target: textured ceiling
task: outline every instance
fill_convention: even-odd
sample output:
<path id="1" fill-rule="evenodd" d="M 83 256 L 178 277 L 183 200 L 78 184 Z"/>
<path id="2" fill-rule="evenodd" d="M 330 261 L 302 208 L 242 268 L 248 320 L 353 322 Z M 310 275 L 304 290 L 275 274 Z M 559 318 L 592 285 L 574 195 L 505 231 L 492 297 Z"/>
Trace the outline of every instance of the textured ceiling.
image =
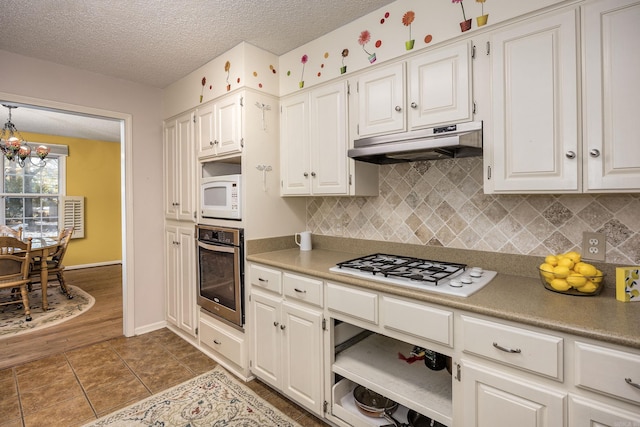
<path id="1" fill-rule="evenodd" d="M 0 0 L 0 49 L 162 88 L 174 82 L 244 41 L 278 55 L 285 53 L 392 2 L 388 0 L 185 0 L 177 1 L 155 0 Z"/>
<path id="2" fill-rule="evenodd" d="M 174 82 L 244 41 L 276 54 L 281 55 L 392 2 L 386 0 L 145 0 L 0 0 L 0 49 L 85 70 L 161 88 Z M 30 109 L 24 106 L 13 111 L 13 121 L 20 131 L 111 141 L 120 141 L 120 124 L 115 122 Z M 6 108 L 0 110 L 0 124 L 6 122 Z"/>

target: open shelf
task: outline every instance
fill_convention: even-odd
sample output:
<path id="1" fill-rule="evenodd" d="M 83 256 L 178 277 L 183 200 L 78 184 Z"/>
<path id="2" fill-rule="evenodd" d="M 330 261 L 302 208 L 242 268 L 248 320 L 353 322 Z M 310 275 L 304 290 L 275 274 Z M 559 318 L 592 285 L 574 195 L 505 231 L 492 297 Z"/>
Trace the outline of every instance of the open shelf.
<path id="1" fill-rule="evenodd" d="M 434 371 L 427 368 L 421 360 L 411 364 L 398 358 L 398 352 L 408 356 L 412 345 L 378 334 L 373 334 L 336 355 L 335 361 L 332 367 L 333 372 L 379 393 L 405 406 L 446 425 L 452 425 L 452 377 L 446 370 Z"/>

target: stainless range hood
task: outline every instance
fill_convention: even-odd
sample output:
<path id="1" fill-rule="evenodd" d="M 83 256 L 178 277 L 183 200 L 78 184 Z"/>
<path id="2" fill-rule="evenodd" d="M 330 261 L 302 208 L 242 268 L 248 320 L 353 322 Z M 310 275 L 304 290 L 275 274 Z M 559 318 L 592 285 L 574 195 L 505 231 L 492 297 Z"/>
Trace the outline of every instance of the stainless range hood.
<path id="1" fill-rule="evenodd" d="M 348 156 L 356 160 L 366 162 L 378 164 L 386 164 L 417 161 L 478 156 L 482 156 L 482 122 L 468 122 L 459 124 L 388 135 L 377 136 L 359 139 L 354 141 L 354 148 L 348 150 Z"/>

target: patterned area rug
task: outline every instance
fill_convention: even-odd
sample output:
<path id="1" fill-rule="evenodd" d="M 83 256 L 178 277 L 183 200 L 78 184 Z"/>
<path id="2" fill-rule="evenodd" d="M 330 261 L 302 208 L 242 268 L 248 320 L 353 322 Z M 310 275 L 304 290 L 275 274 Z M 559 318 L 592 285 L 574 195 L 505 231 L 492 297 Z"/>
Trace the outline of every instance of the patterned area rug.
<path id="1" fill-rule="evenodd" d="M 97 427 L 101 426 L 118 427 L 144 426 L 185 427 L 223 426 L 228 427 L 302 427 L 249 389 L 218 365 L 215 369 L 121 410 L 103 417 L 94 422 L 85 425 L 84 427 Z"/>
<path id="2" fill-rule="evenodd" d="M 30 332 L 56 325 L 73 318 L 89 310 L 95 304 L 95 298 L 78 287 L 67 285 L 73 299 L 68 299 L 56 284 L 47 290 L 47 297 L 49 309 L 45 312 L 42 311 L 42 299 L 41 289 L 36 289 L 29 293 L 29 298 L 32 320 L 27 323 L 22 305 L 13 304 L 0 307 L 0 339 L 15 336 L 22 333 Z M 9 296 L 9 290 L 3 290 L 1 295 L 3 298 Z"/>

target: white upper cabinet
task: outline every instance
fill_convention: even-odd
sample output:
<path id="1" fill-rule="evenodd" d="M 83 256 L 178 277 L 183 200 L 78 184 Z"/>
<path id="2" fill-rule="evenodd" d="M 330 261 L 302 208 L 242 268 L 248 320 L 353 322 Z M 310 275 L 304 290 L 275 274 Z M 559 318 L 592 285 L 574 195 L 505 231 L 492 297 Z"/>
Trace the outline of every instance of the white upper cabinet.
<path id="1" fill-rule="evenodd" d="M 358 137 L 364 137 L 467 121 L 472 120 L 471 61 L 471 42 L 465 42 L 438 49 L 416 56 L 410 60 L 375 69 L 362 75 L 358 80 L 357 88 L 359 109 L 358 114 Z"/>
<path id="2" fill-rule="evenodd" d="M 585 2 L 580 16 L 577 8 L 552 13 L 512 25 L 491 34 L 492 104 L 491 133 L 485 136 L 485 193 L 570 193 L 593 192 L 640 192 L 640 146 L 634 124 L 640 114 L 637 100 L 640 96 L 640 50 L 635 43 L 640 37 L 640 3 L 636 0 L 603 0 Z M 583 20 L 579 27 L 579 15 Z"/>
<path id="3" fill-rule="evenodd" d="M 639 100 L 640 96 L 640 49 L 637 44 L 640 39 L 640 3 L 636 0 L 609 0 L 587 3 L 584 7 L 584 150 L 583 157 L 586 177 L 585 181 L 586 191 L 630 190 L 638 191 L 640 187 L 640 143 L 636 122 L 640 116 Z"/>
<path id="4" fill-rule="evenodd" d="M 281 146 L 281 196 L 306 195 L 377 195 L 377 168 L 372 165 L 354 165 L 354 161 L 349 159 L 347 155 L 349 140 L 347 101 L 347 81 L 341 81 L 286 98 L 281 103 Z M 358 180 L 367 181 L 376 185 L 357 185 Z"/>
<path id="5" fill-rule="evenodd" d="M 164 154 L 165 218 L 184 221 L 196 221 L 196 201 L 195 193 L 196 189 L 195 168 L 195 155 L 193 131 L 194 113 L 188 113 L 180 116 L 176 119 L 168 120 L 164 123 Z"/>
<path id="6" fill-rule="evenodd" d="M 409 62 L 409 74 L 410 78 L 409 93 L 409 122 L 410 128 L 431 127 L 441 124 L 463 122 L 472 120 L 471 71 L 471 44 L 466 42 L 449 47 L 433 51 L 416 57 Z"/>
<path id="7" fill-rule="evenodd" d="M 578 190 L 579 157 L 577 80 L 578 66 L 577 58 L 576 11 L 571 10 L 535 21 L 516 24 L 494 34 L 491 43 L 493 94 L 492 135 L 489 136 L 492 146 L 490 157 L 485 149 L 485 163 L 489 169 L 487 182 L 495 192 L 565 192 Z"/>
<path id="8" fill-rule="evenodd" d="M 198 151 L 198 158 L 202 160 L 217 156 L 221 156 L 241 152 L 243 143 L 242 134 L 242 116 L 243 98 L 242 94 L 234 94 L 220 99 L 201 107 L 196 110 L 196 131 Z"/>

